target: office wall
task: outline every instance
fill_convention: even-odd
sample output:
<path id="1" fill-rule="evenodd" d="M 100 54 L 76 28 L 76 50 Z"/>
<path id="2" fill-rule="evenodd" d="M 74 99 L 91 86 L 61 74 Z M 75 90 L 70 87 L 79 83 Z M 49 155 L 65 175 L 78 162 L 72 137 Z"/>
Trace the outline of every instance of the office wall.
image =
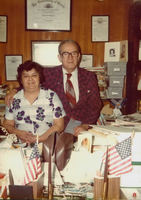
<path id="1" fill-rule="evenodd" d="M 23 54 L 23 61 L 31 58 L 31 40 L 61 40 L 69 38 L 73 39 L 79 42 L 82 49 L 82 54 L 94 54 L 94 66 L 102 65 L 104 61 L 104 42 L 91 42 L 91 15 L 107 15 L 110 17 L 109 36 L 109 41 L 117 41 L 124 40 L 128 39 L 128 12 L 133 0 L 106 0 L 102 1 L 94 0 L 72 0 L 72 17 L 71 15 L 72 23 L 72 29 L 70 32 L 66 32 L 36 31 L 25 31 L 25 0 L 1 0 L 0 11 L 0 15 L 8 15 L 8 39 L 7 43 L 0 43 L 0 75 L 2 78 L 2 83 L 15 84 L 15 82 L 7 82 L 5 79 L 5 61 L 4 59 L 5 55 L 14 54 Z"/>

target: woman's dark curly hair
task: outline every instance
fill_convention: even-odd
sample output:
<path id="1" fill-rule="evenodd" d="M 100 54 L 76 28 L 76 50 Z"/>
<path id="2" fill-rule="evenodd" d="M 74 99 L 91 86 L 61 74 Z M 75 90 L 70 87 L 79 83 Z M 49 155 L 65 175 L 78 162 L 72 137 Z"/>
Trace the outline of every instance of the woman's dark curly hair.
<path id="1" fill-rule="evenodd" d="M 17 81 L 19 82 L 20 88 L 21 89 L 23 88 L 22 81 L 22 75 L 23 71 L 29 71 L 33 69 L 34 69 L 38 72 L 40 80 L 41 87 L 44 81 L 43 68 L 43 66 L 37 63 L 30 60 L 27 61 L 23 62 L 25 63 L 20 64 L 17 70 Z"/>

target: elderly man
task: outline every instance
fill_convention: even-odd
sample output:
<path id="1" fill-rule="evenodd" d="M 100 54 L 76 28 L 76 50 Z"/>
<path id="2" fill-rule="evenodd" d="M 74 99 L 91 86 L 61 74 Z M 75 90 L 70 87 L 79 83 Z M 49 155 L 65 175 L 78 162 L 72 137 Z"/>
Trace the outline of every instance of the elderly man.
<path id="1" fill-rule="evenodd" d="M 99 92 L 97 80 L 95 74 L 82 68 L 79 68 L 79 65 L 81 57 L 81 50 L 79 45 L 76 41 L 70 40 L 65 40 L 60 43 L 58 49 L 59 53 L 58 58 L 63 65 L 52 68 L 44 68 L 45 80 L 45 87 L 49 88 L 55 91 L 58 95 L 61 100 L 66 113 L 65 122 L 66 132 L 68 132 L 68 126 L 72 128 L 75 136 L 76 136 L 82 131 L 88 130 L 90 124 L 96 124 L 97 120 L 99 117 L 102 106 L 102 101 L 101 103 Z M 71 74 L 69 80 L 71 82 L 71 86 L 67 85 L 68 78 L 67 74 Z M 71 92 L 66 91 L 70 88 Z"/>

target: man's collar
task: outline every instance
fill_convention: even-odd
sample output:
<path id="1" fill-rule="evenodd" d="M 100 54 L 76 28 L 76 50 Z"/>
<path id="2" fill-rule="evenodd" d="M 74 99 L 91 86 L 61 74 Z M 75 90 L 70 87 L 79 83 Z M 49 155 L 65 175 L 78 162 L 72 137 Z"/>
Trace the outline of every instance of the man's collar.
<path id="1" fill-rule="evenodd" d="M 75 70 L 72 72 L 71 73 L 72 75 L 76 75 L 78 73 L 78 69 L 76 67 Z M 67 72 L 68 74 L 67 70 L 62 67 L 63 74 L 64 76 Z"/>

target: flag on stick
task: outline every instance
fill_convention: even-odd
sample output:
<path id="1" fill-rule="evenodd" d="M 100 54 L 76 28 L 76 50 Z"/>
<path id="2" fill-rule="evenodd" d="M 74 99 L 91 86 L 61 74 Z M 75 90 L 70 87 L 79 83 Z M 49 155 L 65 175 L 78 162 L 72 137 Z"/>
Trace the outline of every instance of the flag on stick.
<path id="1" fill-rule="evenodd" d="M 24 184 L 27 184 L 33 181 L 38 178 L 38 177 L 41 173 L 42 172 L 41 169 L 41 165 L 40 156 L 38 148 L 37 141 L 34 145 L 34 148 L 33 146 L 32 151 L 27 164 L 26 167 L 26 174 L 24 180 Z"/>
<path id="2" fill-rule="evenodd" d="M 53 200 L 53 190 L 52 175 L 52 161 L 53 163 L 52 159 L 54 152 L 55 154 L 56 141 L 57 133 L 55 132 L 56 133 L 52 133 L 54 134 L 53 139 L 53 144 L 52 148 L 49 149 L 49 156 L 48 171 L 48 200 Z"/>
<path id="3" fill-rule="evenodd" d="M 132 171 L 133 167 L 132 168 L 131 152 L 132 144 L 132 140 L 131 135 L 130 137 L 117 144 L 114 146 L 108 148 L 108 173 L 109 175 L 113 175 L 118 176 Z M 103 157 L 103 161 L 105 164 L 106 160 L 106 153 L 104 153 Z"/>
<path id="4" fill-rule="evenodd" d="M 107 199 L 108 185 L 108 145 L 107 148 L 106 155 L 104 156 L 106 156 L 105 160 L 105 164 L 104 175 L 104 182 L 103 195 L 103 200 Z"/>

